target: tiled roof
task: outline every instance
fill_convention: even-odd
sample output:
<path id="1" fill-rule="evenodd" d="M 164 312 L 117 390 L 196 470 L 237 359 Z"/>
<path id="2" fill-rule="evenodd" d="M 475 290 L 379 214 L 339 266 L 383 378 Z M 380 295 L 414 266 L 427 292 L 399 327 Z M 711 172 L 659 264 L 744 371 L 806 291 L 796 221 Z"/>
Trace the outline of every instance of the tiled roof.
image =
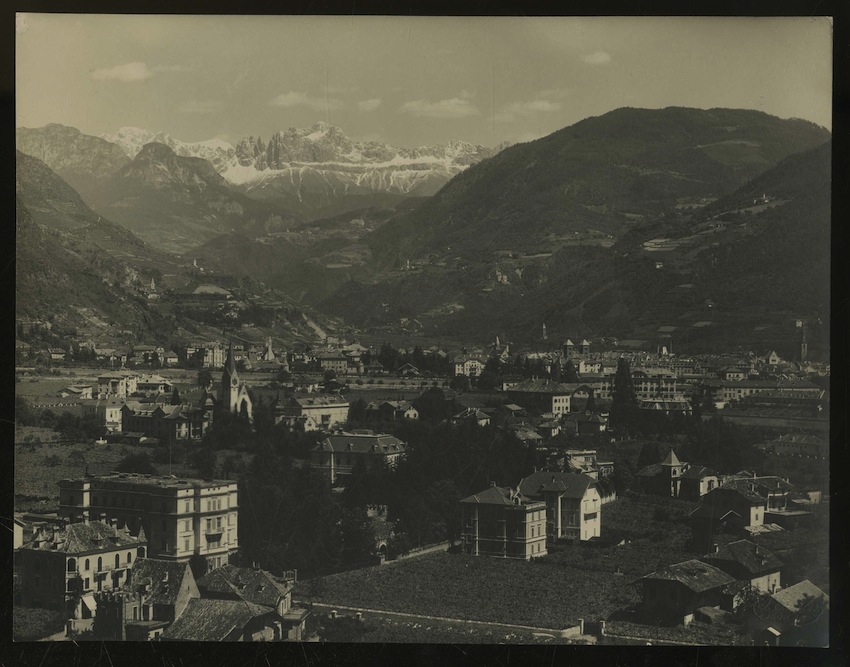
<path id="1" fill-rule="evenodd" d="M 677 581 L 695 592 L 701 592 L 729 584 L 736 579 L 714 566 L 695 559 L 667 566 L 647 575 L 641 579 L 646 580 L 658 580 Z"/>
<path id="2" fill-rule="evenodd" d="M 279 598 L 285 595 L 291 590 L 291 586 L 277 581 L 268 572 L 228 564 L 211 571 L 196 581 L 198 587 L 203 596 L 212 595 L 224 595 L 242 599 L 248 602 L 268 607 L 276 607 Z"/>
<path id="3" fill-rule="evenodd" d="M 383 434 L 356 434 L 345 433 L 329 436 L 314 448 L 314 451 L 322 451 L 368 453 L 373 452 L 381 454 L 388 454 L 403 453 L 406 447 L 404 443 L 394 436 Z"/>
<path id="4" fill-rule="evenodd" d="M 754 576 L 767 572 L 777 571 L 784 564 L 771 552 L 747 540 L 738 540 L 722 547 L 715 553 L 708 554 L 702 559 L 721 567 L 725 563 L 736 563 L 742 566 Z"/>
<path id="5" fill-rule="evenodd" d="M 470 503 L 509 506 L 524 505 L 528 505 L 534 502 L 529 499 L 517 491 L 515 491 L 509 487 L 490 486 L 485 490 L 463 499 L 459 502 L 464 503 Z"/>
<path id="6" fill-rule="evenodd" d="M 223 641 L 235 630 L 240 631 L 254 618 L 270 613 L 270 609 L 242 600 L 202 599 L 191 599 L 183 613 L 163 632 L 162 639 L 197 641 Z"/>
<path id="7" fill-rule="evenodd" d="M 813 598 L 822 598 L 828 602 L 830 597 L 808 579 L 788 587 L 772 595 L 774 600 L 790 611 L 796 611 L 799 603 L 807 596 Z"/>
<path id="8" fill-rule="evenodd" d="M 148 558 L 140 558 L 134 562 L 131 571 L 131 584 L 134 588 L 143 584 L 149 579 L 151 600 L 153 604 L 171 605 L 176 602 L 182 583 L 187 571 L 191 572 L 189 564 Z"/>
<path id="9" fill-rule="evenodd" d="M 751 495 L 755 495 L 762 499 L 766 498 L 769 492 L 786 492 L 793 489 L 793 485 L 781 478 L 774 476 L 752 477 L 738 477 L 734 476 L 724 480 L 720 488 L 727 489 L 734 489 Z"/>
<path id="10" fill-rule="evenodd" d="M 658 475 L 662 473 L 662 468 L 660 463 L 651 464 L 646 466 L 636 473 L 636 476 L 647 477 L 653 477 Z"/>
<path id="11" fill-rule="evenodd" d="M 28 542 L 24 543 L 23 548 L 55 551 L 71 555 L 110 550 L 127 546 L 134 547 L 147 544 L 145 538 L 132 535 L 124 526 L 116 530 L 109 524 L 102 521 L 91 521 L 68 524 L 59 529 L 56 534 L 57 540 L 53 540 L 53 530 L 50 526 L 41 528 Z M 35 546 L 39 541 L 43 541 L 41 547 Z"/>
<path id="12" fill-rule="evenodd" d="M 595 484 L 594 480 L 583 474 L 544 471 L 540 471 L 523 478 L 517 487 L 521 493 L 531 498 L 541 497 L 545 491 L 552 491 L 569 498 L 582 498 L 590 487 Z"/>
<path id="13" fill-rule="evenodd" d="M 696 465 L 686 470 L 681 476 L 682 478 L 695 479 L 701 479 L 708 476 L 716 476 L 717 473 L 711 469 L 704 466 Z"/>

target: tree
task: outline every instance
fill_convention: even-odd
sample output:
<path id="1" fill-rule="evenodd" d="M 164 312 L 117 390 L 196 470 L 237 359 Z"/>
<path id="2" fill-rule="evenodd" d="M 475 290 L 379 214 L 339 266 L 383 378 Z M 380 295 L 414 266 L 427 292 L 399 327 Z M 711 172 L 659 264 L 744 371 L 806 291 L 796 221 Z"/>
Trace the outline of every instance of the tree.
<path id="1" fill-rule="evenodd" d="M 171 397 L 170 405 L 180 405 L 182 401 L 177 387 L 174 386 Z"/>
<path id="2" fill-rule="evenodd" d="M 347 421 L 353 425 L 360 425 L 365 424 L 367 412 L 367 405 L 364 399 L 360 398 L 357 398 L 350 404 Z"/>
<path id="3" fill-rule="evenodd" d="M 568 360 L 564 366 L 563 370 L 561 374 L 562 380 L 567 383 L 576 383 L 580 381 L 577 371 L 574 364 L 573 364 L 572 360 Z"/>
<path id="4" fill-rule="evenodd" d="M 491 391 L 500 385 L 501 377 L 501 363 L 497 357 L 491 356 L 486 362 L 481 374 L 478 379 L 477 384 L 477 388 L 487 391 Z"/>
<path id="5" fill-rule="evenodd" d="M 198 373 L 197 378 L 197 386 L 200 388 L 205 389 L 211 385 L 214 381 L 212 373 L 210 369 L 206 368 L 202 368 Z"/>
<path id="6" fill-rule="evenodd" d="M 595 400 L 594 393 L 591 389 L 591 392 L 587 400 L 585 407 L 585 411 L 591 413 L 595 413 L 597 410 L 596 402 Z"/>
<path id="7" fill-rule="evenodd" d="M 620 357 L 617 368 L 612 393 L 611 423 L 614 428 L 627 432 L 634 423 L 638 408 L 638 401 L 634 390 L 629 363 L 624 357 Z"/>
<path id="8" fill-rule="evenodd" d="M 133 472 L 143 474 L 156 474 L 156 471 L 151 461 L 150 456 L 146 453 L 141 453 L 137 454 L 130 454 L 124 457 L 116 466 L 117 472 Z"/>

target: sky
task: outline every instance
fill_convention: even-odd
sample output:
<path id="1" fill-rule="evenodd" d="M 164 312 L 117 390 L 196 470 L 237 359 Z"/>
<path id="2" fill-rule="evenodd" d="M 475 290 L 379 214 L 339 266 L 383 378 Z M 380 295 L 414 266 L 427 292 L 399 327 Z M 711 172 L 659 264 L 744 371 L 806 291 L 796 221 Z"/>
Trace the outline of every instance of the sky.
<path id="1" fill-rule="evenodd" d="M 832 71 L 832 26 L 827 18 L 507 17 L 154 16 L 25 13 L 16 16 L 16 125 L 25 128 L 60 122 L 92 135 L 111 133 L 126 125 L 164 132 L 186 143 L 216 138 L 235 143 L 247 135 L 268 137 L 275 132 L 325 121 L 337 126 L 356 141 L 377 140 L 408 147 L 462 140 L 487 146 L 533 140 L 588 117 L 623 107 L 752 108 L 784 118 L 802 118 L 831 129 Z"/>

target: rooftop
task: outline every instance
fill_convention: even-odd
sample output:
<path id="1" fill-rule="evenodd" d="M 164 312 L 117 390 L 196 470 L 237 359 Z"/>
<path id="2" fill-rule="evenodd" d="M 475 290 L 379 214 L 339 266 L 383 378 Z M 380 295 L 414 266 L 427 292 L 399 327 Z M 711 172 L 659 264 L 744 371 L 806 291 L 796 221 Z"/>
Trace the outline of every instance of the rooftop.
<path id="1" fill-rule="evenodd" d="M 111 472 L 107 474 L 80 478 L 72 478 L 60 480 L 60 487 L 64 484 L 95 482 L 101 487 L 112 487 L 117 488 L 131 486 L 139 486 L 161 488 L 187 489 L 200 487 L 205 488 L 223 486 L 235 486 L 236 482 L 229 480 L 205 480 L 194 478 L 178 478 L 174 476 Z"/>
<path id="2" fill-rule="evenodd" d="M 657 580 L 676 581 L 684 585 L 694 592 L 701 592 L 728 584 L 736 580 L 715 566 L 693 559 L 680 563 L 670 565 L 644 576 L 641 580 Z"/>
<path id="3" fill-rule="evenodd" d="M 224 641 L 235 631 L 241 631 L 252 619 L 270 613 L 270 609 L 241 600 L 200 599 L 190 599 L 185 610 L 163 633 L 162 639 L 197 641 Z"/>
<path id="4" fill-rule="evenodd" d="M 595 481 L 587 475 L 580 474 L 545 471 L 539 471 L 522 479 L 518 486 L 519 492 L 531 498 L 542 497 L 544 492 L 556 492 L 565 497 L 572 498 L 582 498 L 590 487 L 595 485 Z"/>
<path id="5" fill-rule="evenodd" d="M 520 493 L 520 492 L 509 487 L 501 487 L 493 485 L 489 487 L 485 490 L 463 499 L 460 501 L 461 503 L 509 506 L 515 506 L 534 507 L 538 506 L 545 507 L 543 502 L 535 502 Z"/>
<path id="6" fill-rule="evenodd" d="M 225 596 L 238 598 L 259 605 L 270 607 L 276 607 L 279 598 L 286 595 L 292 589 L 291 585 L 278 581 L 269 573 L 262 570 L 228 564 L 208 572 L 197 580 L 198 587 L 203 595 Z"/>
<path id="7" fill-rule="evenodd" d="M 314 448 L 314 451 L 322 451 L 368 453 L 373 452 L 386 454 L 401 453 L 405 451 L 406 445 L 396 437 L 384 434 L 339 433 L 341 434 L 330 435 Z"/>
<path id="8" fill-rule="evenodd" d="M 132 535 L 126 527 L 116 528 L 109 524 L 102 521 L 91 521 L 87 523 L 72 523 L 56 529 L 46 526 L 39 528 L 28 541 L 23 544 L 23 548 L 47 551 L 54 551 L 71 555 L 121 548 L 128 546 L 134 547 L 148 544 L 143 532 L 138 536 Z"/>
<path id="9" fill-rule="evenodd" d="M 747 540 L 738 540 L 722 547 L 715 553 L 704 555 L 703 560 L 716 563 L 738 563 L 754 576 L 765 572 L 774 571 L 782 567 L 783 563 L 771 552 Z"/>
<path id="10" fill-rule="evenodd" d="M 190 569 L 189 564 L 148 558 L 140 558 L 134 562 L 131 571 L 131 581 L 134 588 L 146 583 L 150 584 L 149 592 L 151 596 L 151 603 L 156 604 L 171 605 L 176 602 L 180 590 L 180 586 L 186 574 Z"/>

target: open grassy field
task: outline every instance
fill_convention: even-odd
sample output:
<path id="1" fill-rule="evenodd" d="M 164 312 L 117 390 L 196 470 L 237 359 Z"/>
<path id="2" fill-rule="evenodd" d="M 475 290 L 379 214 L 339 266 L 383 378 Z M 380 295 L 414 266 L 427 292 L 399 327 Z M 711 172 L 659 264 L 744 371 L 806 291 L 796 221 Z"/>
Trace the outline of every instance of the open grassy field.
<path id="1" fill-rule="evenodd" d="M 318 581 L 301 581 L 296 586 L 296 599 L 435 616 L 516 624 L 557 630 L 576 624 L 578 618 L 593 619 L 607 618 L 612 612 L 634 603 L 634 590 L 624 586 L 626 577 L 609 572 L 583 570 L 543 558 L 530 562 L 441 553 L 388 565 L 358 570 L 325 577 Z"/>

